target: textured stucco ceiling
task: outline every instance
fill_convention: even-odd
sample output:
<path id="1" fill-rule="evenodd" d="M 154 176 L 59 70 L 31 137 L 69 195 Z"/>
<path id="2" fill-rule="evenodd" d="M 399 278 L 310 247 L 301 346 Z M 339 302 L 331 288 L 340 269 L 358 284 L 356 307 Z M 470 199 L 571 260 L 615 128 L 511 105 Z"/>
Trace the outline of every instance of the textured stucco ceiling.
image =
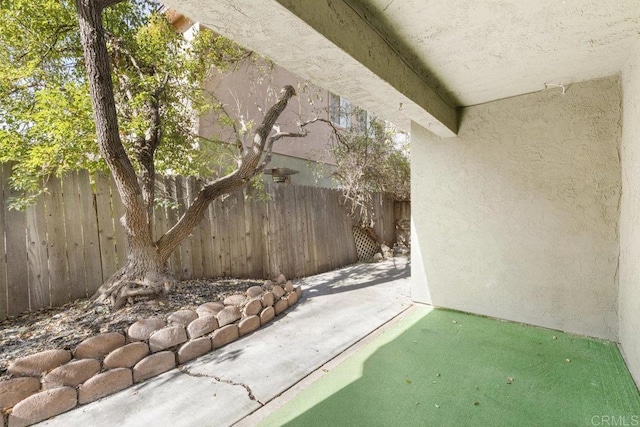
<path id="1" fill-rule="evenodd" d="M 447 102 L 455 106 L 467 106 L 542 90 L 546 83 L 568 84 L 618 73 L 639 37 L 640 27 L 640 0 L 413 0 L 344 0 L 375 28 Z"/>
<path id="2" fill-rule="evenodd" d="M 569 86 L 573 83 L 617 74 L 640 39 L 640 0 L 163 0 L 167 5 L 250 48 L 317 85 L 347 98 L 357 105 L 406 129 L 412 121 L 442 137 L 454 136 L 458 125 L 458 108 L 545 90 L 545 84 Z"/>

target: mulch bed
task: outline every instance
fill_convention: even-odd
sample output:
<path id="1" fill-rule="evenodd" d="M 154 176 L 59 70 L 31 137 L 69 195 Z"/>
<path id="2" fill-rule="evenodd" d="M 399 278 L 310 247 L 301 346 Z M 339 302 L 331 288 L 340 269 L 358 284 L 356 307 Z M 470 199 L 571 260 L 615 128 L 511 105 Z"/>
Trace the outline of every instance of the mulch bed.
<path id="1" fill-rule="evenodd" d="M 84 339 L 104 332 L 123 332 L 135 321 L 145 318 L 157 317 L 165 319 L 170 314 L 181 309 L 194 309 L 204 302 L 223 301 L 227 296 L 237 293 L 242 293 L 252 286 L 264 284 L 262 280 L 240 279 L 201 279 L 180 282 L 177 290 L 156 300 L 140 301 L 116 311 L 105 305 L 94 305 L 92 301 L 78 300 L 58 308 L 46 309 L 10 318 L 0 322 L 0 380 L 7 378 L 6 370 L 10 363 L 18 358 L 46 350 L 55 349 L 64 349 L 71 350 Z"/>

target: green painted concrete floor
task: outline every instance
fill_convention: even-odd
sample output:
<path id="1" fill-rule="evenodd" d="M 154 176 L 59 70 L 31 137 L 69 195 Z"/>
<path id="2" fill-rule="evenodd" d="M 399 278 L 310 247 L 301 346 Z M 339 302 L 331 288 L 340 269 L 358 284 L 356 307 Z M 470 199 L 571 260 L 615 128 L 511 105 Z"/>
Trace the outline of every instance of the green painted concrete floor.
<path id="1" fill-rule="evenodd" d="M 640 396 L 615 343 L 575 336 L 566 333 L 452 311 L 419 307 L 307 388 L 262 422 L 263 426 L 608 426 L 640 426 Z"/>

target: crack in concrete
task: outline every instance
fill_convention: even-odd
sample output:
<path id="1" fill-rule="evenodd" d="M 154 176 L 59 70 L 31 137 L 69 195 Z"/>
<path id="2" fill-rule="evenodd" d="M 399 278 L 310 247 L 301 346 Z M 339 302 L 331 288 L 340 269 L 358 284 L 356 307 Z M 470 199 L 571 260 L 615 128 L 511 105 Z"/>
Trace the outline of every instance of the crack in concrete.
<path id="1" fill-rule="evenodd" d="M 181 366 L 177 369 L 181 372 L 192 377 L 203 378 L 201 377 L 213 379 L 219 382 L 224 383 L 235 386 L 239 386 L 245 389 L 250 400 L 254 401 L 262 406 L 266 405 L 255 397 L 251 389 L 248 385 L 242 383 L 238 383 L 231 380 L 227 380 L 220 377 L 214 375 L 210 375 L 199 373 L 194 373 L 190 371 L 186 368 Z"/>

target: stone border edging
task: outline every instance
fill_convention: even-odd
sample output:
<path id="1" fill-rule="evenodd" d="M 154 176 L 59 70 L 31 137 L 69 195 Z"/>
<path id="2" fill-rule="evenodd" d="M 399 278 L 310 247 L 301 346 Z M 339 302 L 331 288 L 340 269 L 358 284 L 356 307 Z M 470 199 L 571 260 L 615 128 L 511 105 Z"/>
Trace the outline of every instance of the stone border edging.
<path id="1" fill-rule="evenodd" d="M 204 355 L 260 328 L 298 302 L 302 292 L 301 286 L 295 286 L 281 274 L 276 281 L 266 280 L 262 286 L 252 286 L 243 294 L 230 295 L 222 302 L 209 302 L 202 304 L 195 310 L 179 310 L 168 315 L 166 321 L 159 318 L 141 319 L 129 326 L 125 334 L 114 332 L 100 334 L 83 340 L 72 352 L 65 350 L 48 350 L 15 360 L 6 370 L 13 377 L 0 382 L 0 427 L 21 427 L 28 426 L 122 390 Z"/>

